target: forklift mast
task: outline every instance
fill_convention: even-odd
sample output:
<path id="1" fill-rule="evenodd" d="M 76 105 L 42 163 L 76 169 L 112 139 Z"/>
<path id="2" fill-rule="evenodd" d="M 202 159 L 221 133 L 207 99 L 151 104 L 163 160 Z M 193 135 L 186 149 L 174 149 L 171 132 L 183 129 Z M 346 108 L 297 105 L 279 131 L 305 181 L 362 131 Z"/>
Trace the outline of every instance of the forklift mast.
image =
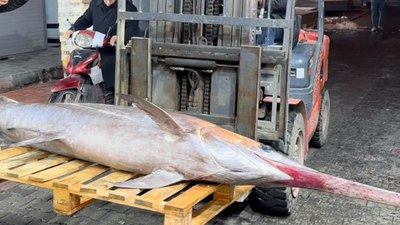
<path id="1" fill-rule="evenodd" d="M 116 93 L 130 94 L 142 97 L 168 111 L 180 111 L 209 121 L 253 139 L 266 139 L 280 142 L 282 148 L 286 148 L 287 138 L 290 67 L 293 43 L 293 32 L 295 13 L 295 0 L 285 0 L 284 18 L 273 18 L 272 1 L 246 0 L 169 0 L 143 1 L 139 0 L 137 4 L 138 12 L 127 12 L 125 0 L 119 2 L 116 80 Z M 123 45 L 125 20 L 137 20 L 148 24 L 144 37 L 133 37 L 128 45 Z M 270 43 L 260 39 L 269 37 L 273 29 L 283 31 L 280 43 Z M 271 105 L 267 108 L 261 108 L 260 103 L 265 96 L 271 96 Z M 116 104 L 126 104 L 117 95 Z M 270 80 L 267 85 L 261 85 L 263 79 Z"/>

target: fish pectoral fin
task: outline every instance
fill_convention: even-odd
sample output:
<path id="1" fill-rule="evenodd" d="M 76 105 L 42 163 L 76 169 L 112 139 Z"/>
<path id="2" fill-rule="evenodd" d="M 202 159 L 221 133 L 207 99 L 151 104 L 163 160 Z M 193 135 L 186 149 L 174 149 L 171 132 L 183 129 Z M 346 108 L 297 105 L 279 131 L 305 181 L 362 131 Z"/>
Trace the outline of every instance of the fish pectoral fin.
<path id="1" fill-rule="evenodd" d="M 166 186 L 185 180 L 184 176 L 174 171 L 158 170 L 148 175 L 131 180 L 124 182 L 114 183 L 113 185 L 116 187 L 124 188 L 139 189 L 149 189 L 158 188 Z"/>
<path id="2" fill-rule="evenodd" d="M 0 148 L 6 148 L 10 146 L 10 145 L 14 143 L 11 143 L 6 140 L 0 139 Z"/>
<path id="3" fill-rule="evenodd" d="M 22 129 L 12 128 L 7 129 L 10 130 L 22 130 L 26 132 L 34 133 L 38 134 L 36 135 L 38 136 L 31 139 L 28 139 L 23 141 L 11 143 L 3 143 L 5 144 L 0 146 L 3 147 L 14 147 L 27 146 L 31 145 L 38 144 L 55 140 L 57 140 L 65 138 L 65 137 L 60 134 L 59 132 L 55 132 L 43 133 L 39 131 L 26 130 Z"/>

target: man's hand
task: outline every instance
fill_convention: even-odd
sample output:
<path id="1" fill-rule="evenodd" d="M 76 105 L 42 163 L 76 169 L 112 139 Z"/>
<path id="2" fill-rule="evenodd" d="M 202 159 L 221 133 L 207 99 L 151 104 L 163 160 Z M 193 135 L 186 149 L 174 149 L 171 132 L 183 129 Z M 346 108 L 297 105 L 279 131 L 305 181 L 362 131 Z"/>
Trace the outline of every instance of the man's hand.
<path id="1" fill-rule="evenodd" d="M 115 34 L 114 36 L 112 36 L 110 40 L 110 44 L 111 46 L 115 46 L 116 45 L 117 37 Z"/>
<path id="2" fill-rule="evenodd" d="M 4 5 L 8 3 L 8 0 L 0 0 L 0 6 Z"/>
<path id="3" fill-rule="evenodd" d="M 65 32 L 63 36 L 64 38 L 64 39 L 68 40 L 70 38 L 73 33 L 73 31 L 71 30 L 69 30 Z"/>

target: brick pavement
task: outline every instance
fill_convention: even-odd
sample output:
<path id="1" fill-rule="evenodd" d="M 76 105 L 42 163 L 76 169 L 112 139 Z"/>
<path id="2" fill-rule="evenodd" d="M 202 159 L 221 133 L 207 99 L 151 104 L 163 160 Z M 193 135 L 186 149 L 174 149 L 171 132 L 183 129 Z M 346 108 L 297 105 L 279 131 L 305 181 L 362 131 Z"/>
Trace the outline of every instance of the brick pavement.
<path id="1" fill-rule="evenodd" d="M 371 36 L 369 32 L 331 33 L 332 42 L 329 86 L 332 109 L 330 135 L 327 145 L 317 151 L 307 162 L 308 166 L 324 172 L 372 185 L 400 192 L 400 119 L 400 63 L 398 34 L 383 33 Z M 159 214 L 100 201 L 83 209 L 71 217 L 58 215 L 52 211 L 52 195 L 50 191 L 26 185 L 7 182 L 0 185 L 0 224 L 66 224 L 71 225 L 82 224 L 133 224 L 137 225 L 162 224 L 163 217 Z M 215 225 L 251 225 L 264 224 L 289 225 L 400 225 L 400 208 L 391 207 L 360 200 L 356 200 L 325 193 L 302 190 L 294 215 L 287 218 L 276 218 L 255 213 L 248 207 L 236 213 L 226 213 L 218 216 L 209 223 Z M 26 101 L 30 95 L 20 97 L 17 92 L 5 94 Z"/>
<path id="2" fill-rule="evenodd" d="M 20 102 L 33 103 L 46 103 L 49 98 L 51 94 L 51 87 L 58 81 L 56 80 L 51 80 L 49 81 L 31 85 L 28 86 L 17 90 L 11 91 L 5 93 L 1 93 L 0 96 L 5 96 Z"/>

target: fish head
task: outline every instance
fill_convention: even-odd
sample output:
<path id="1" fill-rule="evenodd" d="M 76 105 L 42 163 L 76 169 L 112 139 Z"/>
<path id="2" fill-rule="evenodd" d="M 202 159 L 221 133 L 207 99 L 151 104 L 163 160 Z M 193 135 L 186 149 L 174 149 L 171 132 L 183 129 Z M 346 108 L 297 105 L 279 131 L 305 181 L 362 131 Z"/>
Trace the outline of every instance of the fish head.
<path id="1" fill-rule="evenodd" d="M 252 185 L 264 184 L 270 181 L 275 181 L 290 180 L 292 178 L 277 168 L 272 164 L 264 160 L 257 152 L 263 145 L 260 143 L 253 140 L 213 125 L 201 128 L 198 134 L 201 138 L 204 148 L 203 152 L 207 152 L 209 158 L 214 161 L 215 170 L 212 174 L 214 180 L 217 177 L 223 179 L 220 183 L 245 184 L 254 184 Z"/>

